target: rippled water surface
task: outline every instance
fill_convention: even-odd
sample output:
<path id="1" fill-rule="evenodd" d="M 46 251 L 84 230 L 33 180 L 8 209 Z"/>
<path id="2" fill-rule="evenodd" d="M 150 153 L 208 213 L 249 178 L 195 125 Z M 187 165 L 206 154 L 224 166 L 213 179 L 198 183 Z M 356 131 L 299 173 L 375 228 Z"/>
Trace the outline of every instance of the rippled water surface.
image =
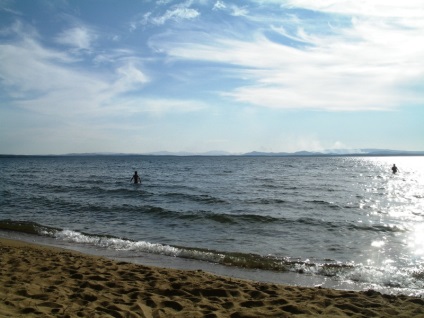
<path id="1" fill-rule="evenodd" d="M 424 287 L 424 157 L 184 157 L 100 156 L 96 157 L 29 157 L 0 159 L 0 228 L 50 237 L 76 244 L 90 244 L 101 248 L 124 251 L 130 253 L 145 252 L 233 266 L 328 277 L 334 280 L 368 284 L 376 288 L 382 287 L 406 293 L 422 295 Z M 129 181 L 135 169 L 142 177 L 142 185 L 133 185 Z M 393 175 L 390 168 L 395 162 L 399 169 L 398 174 Z"/>

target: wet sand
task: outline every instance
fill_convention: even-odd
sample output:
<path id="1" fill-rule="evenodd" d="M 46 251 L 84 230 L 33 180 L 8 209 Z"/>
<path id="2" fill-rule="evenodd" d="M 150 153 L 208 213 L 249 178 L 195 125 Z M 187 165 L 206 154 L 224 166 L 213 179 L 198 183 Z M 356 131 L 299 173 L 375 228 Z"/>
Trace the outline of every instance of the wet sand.
<path id="1" fill-rule="evenodd" d="M 424 298 L 383 295 L 374 291 L 356 292 L 317 288 L 296 287 L 255 282 L 217 276 L 201 271 L 187 271 L 150 267 L 91 256 L 72 251 L 4 239 L 0 239 L 0 317 L 191 317 L 283 317 L 424 317 Z"/>

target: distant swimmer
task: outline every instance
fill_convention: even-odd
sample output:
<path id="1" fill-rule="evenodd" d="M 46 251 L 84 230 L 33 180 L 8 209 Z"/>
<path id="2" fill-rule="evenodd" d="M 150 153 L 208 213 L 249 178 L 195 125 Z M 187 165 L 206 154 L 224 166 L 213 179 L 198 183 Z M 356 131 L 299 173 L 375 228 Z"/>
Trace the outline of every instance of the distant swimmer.
<path id="1" fill-rule="evenodd" d="M 392 169 L 393 174 L 396 174 L 398 171 L 398 169 L 394 163 Z"/>
<path id="2" fill-rule="evenodd" d="M 138 174 L 136 170 L 130 181 L 133 181 L 134 179 L 134 184 L 136 184 L 141 183 L 141 179 Z"/>

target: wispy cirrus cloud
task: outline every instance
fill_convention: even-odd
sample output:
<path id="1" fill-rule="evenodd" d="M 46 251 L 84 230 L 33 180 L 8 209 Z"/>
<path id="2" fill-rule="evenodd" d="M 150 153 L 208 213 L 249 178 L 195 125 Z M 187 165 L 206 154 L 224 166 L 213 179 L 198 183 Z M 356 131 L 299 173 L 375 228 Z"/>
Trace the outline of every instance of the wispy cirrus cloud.
<path id="1" fill-rule="evenodd" d="M 197 10 L 189 8 L 182 6 L 178 6 L 178 7 L 168 10 L 162 15 L 160 16 L 150 16 L 149 21 L 150 22 L 154 24 L 159 25 L 165 24 L 168 20 L 179 21 L 188 19 L 192 19 L 198 17 L 200 14 Z"/>
<path id="2" fill-rule="evenodd" d="M 274 19 L 269 23 L 264 19 L 254 35 L 236 38 L 229 36 L 223 32 L 209 37 L 202 33 L 188 32 L 182 37 L 174 36 L 152 39 L 151 45 L 176 60 L 213 62 L 230 67 L 221 66 L 221 71 L 245 79 L 245 84 L 221 93 L 238 101 L 264 107 L 280 109 L 318 109 L 336 111 L 390 110 L 409 104 L 417 104 L 424 101 L 424 96 L 420 90 L 404 92 L 405 83 L 415 83 L 418 88 L 424 79 L 424 63 L 421 57 L 424 56 L 424 44 L 422 40 L 424 33 L 424 24 L 415 19 L 420 16 L 424 22 L 424 10 L 419 2 L 410 0 L 406 7 L 381 1 L 376 2 L 372 8 L 367 1 L 344 1 L 344 7 L 336 1 L 310 1 L 294 0 L 284 2 L 283 7 L 294 7 L 344 15 L 345 23 L 332 25 L 331 14 L 326 25 L 327 31 L 308 24 L 315 23 L 297 16 L 278 22 Z M 226 8 L 225 2 L 218 1 L 214 8 L 221 10 Z M 265 17 L 250 15 L 249 19 L 259 21 Z M 292 45 L 293 39 L 303 45 Z"/>
<path id="3" fill-rule="evenodd" d="M 181 22 L 187 20 L 192 20 L 200 16 L 200 13 L 198 9 L 192 7 L 192 1 L 187 1 L 172 5 L 173 6 L 165 6 L 169 3 L 161 1 L 157 3 L 158 8 L 153 8 L 147 12 L 142 14 L 142 16 L 137 18 L 133 21 L 130 24 L 133 31 L 141 25 L 146 25 L 150 24 L 154 25 L 159 26 L 163 25 L 170 21 L 177 22 Z M 164 10 L 163 7 L 167 7 Z"/>
<path id="4" fill-rule="evenodd" d="M 61 44 L 69 46 L 76 50 L 84 50 L 89 51 L 92 49 L 92 45 L 95 40 L 97 36 L 93 32 L 86 28 L 81 26 L 77 26 L 63 31 L 57 36 L 56 41 Z"/>
<path id="5" fill-rule="evenodd" d="M 375 0 L 371 1 L 363 0 L 358 0 L 354 1 L 350 0 L 346 1 L 330 0 L 316 0 L 312 1 L 308 0 L 284 0 L 281 5 L 288 7 L 302 8 L 310 10 L 349 15 L 355 15 L 367 17 L 384 17 L 391 18 L 396 17 L 405 18 L 422 17 L 423 3 L 419 0 L 406 0 L 401 2 L 392 0 Z"/>
<path id="6" fill-rule="evenodd" d="M 223 1 L 218 0 L 213 6 L 213 10 L 223 11 L 227 12 L 231 15 L 236 17 L 240 16 L 244 16 L 248 15 L 249 11 L 245 6 L 243 7 L 232 4 L 228 4 Z"/>
<path id="7" fill-rule="evenodd" d="M 27 36 L 23 37 L 19 35 L 15 40 L 7 43 L 0 43 L 0 80 L 2 84 L 2 90 L 11 100 L 12 105 L 37 113 L 65 118 L 80 116 L 93 116 L 101 112 L 103 116 L 114 116 L 122 112 L 130 114 L 138 113 L 163 114 L 167 112 L 187 112 L 201 110 L 205 105 L 191 101 L 168 99 L 164 98 L 160 99 L 140 96 L 126 96 L 135 91 L 141 91 L 151 80 L 143 69 L 139 57 L 129 50 L 114 51 L 109 56 L 101 55 L 94 59 L 94 67 L 86 67 L 82 69 L 75 64 L 80 61 L 74 58 L 72 53 L 45 47 L 35 38 Z M 91 41 L 82 42 L 77 39 L 86 38 L 77 36 L 76 41 L 68 41 L 80 48 L 90 48 Z M 98 72 L 97 63 L 108 64 L 109 72 Z"/>

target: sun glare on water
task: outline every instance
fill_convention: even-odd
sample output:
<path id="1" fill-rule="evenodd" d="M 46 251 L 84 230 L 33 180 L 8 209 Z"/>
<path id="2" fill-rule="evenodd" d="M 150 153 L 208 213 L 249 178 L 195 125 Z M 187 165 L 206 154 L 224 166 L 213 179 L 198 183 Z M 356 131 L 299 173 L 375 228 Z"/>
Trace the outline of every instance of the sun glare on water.
<path id="1" fill-rule="evenodd" d="M 414 231 L 411 234 L 409 238 L 408 245 L 410 249 L 416 256 L 424 259 L 424 224 L 419 224 L 414 227 Z"/>
<path id="2" fill-rule="evenodd" d="M 377 157 L 365 159 L 380 171 L 379 178 L 373 179 L 379 182 L 372 185 L 371 191 L 377 191 L 381 194 L 379 199 L 369 203 L 373 209 L 375 214 L 381 216 L 381 221 L 402 230 L 397 235 L 404 235 L 403 244 L 406 253 L 412 255 L 417 260 L 424 260 L 424 157 Z M 386 241 L 382 238 L 371 242 L 371 246 L 375 249 L 385 249 Z M 395 163 L 399 170 L 396 174 L 392 173 L 391 168 Z"/>

